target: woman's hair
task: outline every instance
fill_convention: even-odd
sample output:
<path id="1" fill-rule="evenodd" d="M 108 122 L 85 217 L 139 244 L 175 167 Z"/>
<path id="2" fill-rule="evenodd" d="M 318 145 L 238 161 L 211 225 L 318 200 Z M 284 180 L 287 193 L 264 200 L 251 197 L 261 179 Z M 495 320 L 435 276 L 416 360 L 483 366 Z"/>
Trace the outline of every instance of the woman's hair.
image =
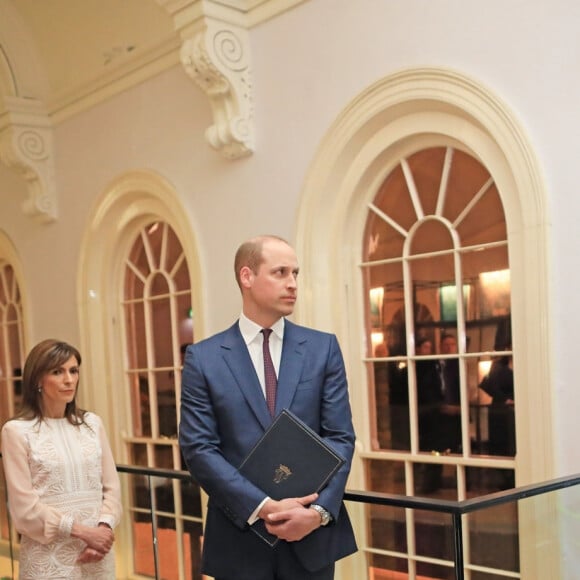
<path id="1" fill-rule="evenodd" d="M 22 379 L 22 407 L 16 418 L 32 419 L 37 417 L 41 422 L 44 418 L 41 402 L 41 395 L 40 384 L 43 377 L 48 373 L 58 368 L 74 356 L 79 367 L 81 363 L 81 356 L 78 350 L 65 342 L 54 339 L 46 339 L 32 348 L 25 362 Z M 76 392 L 73 400 L 65 405 L 65 417 L 72 425 L 79 425 L 84 423 L 85 410 L 76 406 Z"/>

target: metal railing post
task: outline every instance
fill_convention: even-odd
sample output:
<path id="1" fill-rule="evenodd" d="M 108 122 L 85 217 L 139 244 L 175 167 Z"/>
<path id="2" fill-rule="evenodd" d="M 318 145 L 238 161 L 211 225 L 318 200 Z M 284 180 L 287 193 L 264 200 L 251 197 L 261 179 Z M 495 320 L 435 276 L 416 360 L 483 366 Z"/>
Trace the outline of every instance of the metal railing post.
<path id="1" fill-rule="evenodd" d="M 160 579 L 158 546 L 158 533 L 156 507 L 156 503 L 155 490 L 152 481 L 152 476 L 148 474 L 148 482 L 150 501 L 151 511 L 152 533 L 153 551 L 155 575 L 156 580 Z"/>
<path id="2" fill-rule="evenodd" d="M 460 513 L 453 513 L 452 516 L 454 543 L 455 580 L 464 580 L 464 567 L 463 546 L 462 517 Z"/>

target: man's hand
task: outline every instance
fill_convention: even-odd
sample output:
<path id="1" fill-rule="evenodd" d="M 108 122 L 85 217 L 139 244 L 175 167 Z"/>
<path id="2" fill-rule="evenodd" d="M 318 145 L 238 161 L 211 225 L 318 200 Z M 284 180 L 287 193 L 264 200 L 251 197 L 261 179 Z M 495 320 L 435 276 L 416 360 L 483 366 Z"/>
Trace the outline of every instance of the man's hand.
<path id="1" fill-rule="evenodd" d="M 305 506 L 291 507 L 289 510 L 271 513 L 266 521 L 266 528 L 268 532 L 275 535 L 279 538 L 290 542 L 299 541 L 316 529 L 321 526 L 321 518 L 318 512 Z"/>
<path id="2" fill-rule="evenodd" d="M 279 512 L 285 512 L 294 508 L 303 508 L 308 506 L 318 498 L 318 494 L 315 493 L 310 495 L 299 498 L 288 498 L 277 501 L 276 500 L 268 499 L 259 512 L 257 516 L 268 523 L 270 515 Z"/>
<path id="3" fill-rule="evenodd" d="M 277 501 L 271 499 L 267 501 L 259 512 L 259 516 L 264 520 L 268 532 L 286 541 L 298 541 L 320 526 L 320 515 L 315 510 L 307 509 L 318 497 L 317 493 L 299 498 L 288 498 Z"/>

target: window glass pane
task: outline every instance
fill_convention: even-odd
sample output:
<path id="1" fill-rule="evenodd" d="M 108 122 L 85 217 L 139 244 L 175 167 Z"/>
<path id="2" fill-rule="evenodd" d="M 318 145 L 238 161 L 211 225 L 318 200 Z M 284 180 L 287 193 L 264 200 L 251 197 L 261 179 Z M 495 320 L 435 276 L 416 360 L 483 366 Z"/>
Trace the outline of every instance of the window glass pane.
<path id="1" fill-rule="evenodd" d="M 158 540 L 159 570 L 160 578 L 171 580 L 179 580 L 178 570 L 179 554 L 179 544 L 186 548 L 185 559 L 188 563 L 187 570 L 191 571 L 191 559 L 190 546 L 189 542 L 185 542 L 175 530 L 175 519 L 163 517 L 158 520 Z M 189 572 L 186 578 L 191 578 L 191 573 Z"/>
<path id="2" fill-rule="evenodd" d="M 370 553 L 368 558 L 369 560 L 369 577 L 377 580 L 381 579 L 390 580 L 402 580 L 407 578 L 408 567 L 407 560 L 403 558 L 399 558 Z"/>
<path id="3" fill-rule="evenodd" d="M 469 531 L 470 560 L 473 565 L 482 566 L 515 572 L 519 571 L 518 523 L 517 502 L 509 503 L 468 514 L 465 518 Z"/>
<path id="4" fill-rule="evenodd" d="M 129 302 L 124 305 L 128 366 L 131 369 L 142 369 L 144 370 L 148 368 L 145 334 L 145 313 L 143 300 Z"/>
<path id="5" fill-rule="evenodd" d="M 134 443 L 129 446 L 129 456 L 131 464 L 141 466 L 148 466 L 147 451 L 147 446 L 142 443 Z"/>
<path id="6" fill-rule="evenodd" d="M 491 183 L 477 203 L 469 213 L 457 224 L 456 228 L 464 247 L 507 240 L 507 234 L 506 226 L 503 216 L 503 209 L 499 195 L 495 184 Z"/>
<path id="7" fill-rule="evenodd" d="M 405 552 L 407 548 L 407 540 L 405 510 L 401 508 L 391 506 L 369 505 L 365 508 L 367 512 L 367 519 L 370 523 L 369 536 L 369 545 L 378 549 Z M 391 462 L 375 460 L 370 460 L 366 462 L 367 477 L 373 486 L 375 492 L 405 494 L 405 477 L 404 464 L 400 462 Z"/>
<path id="8" fill-rule="evenodd" d="M 166 248 L 165 251 L 164 262 L 162 266 L 165 271 L 171 272 L 175 272 L 176 267 L 184 263 L 184 256 L 182 247 L 174 231 L 165 223 Z"/>
<path id="9" fill-rule="evenodd" d="M 417 254 L 428 253 L 440 251 L 451 251 L 453 248 L 453 244 L 449 229 L 440 220 L 425 220 L 417 229 L 414 234 L 411 242 L 410 251 L 412 255 Z"/>
<path id="10" fill-rule="evenodd" d="M 143 287 L 145 279 L 142 274 L 134 269 L 134 263 L 129 259 L 127 263 L 127 267 L 125 273 L 124 294 L 126 299 L 136 296 L 142 296 L 144 291 Z"/>
<path id="11" fill-rule="evenodd" d="M 455 223 L 465 212 L 466 208 L 475 202 L 477 194 L 486 189 L 490 176 L 486 168 L 474 158 L 461 150 L 456 149 L 452 151 L 452 157 L 446 189 L 444 208 L 443 214 L 450 222 Z M 503 211 L 499 214 L 495 214 L 494 222 L 504 221 Z M 479 216 L 479 207 L 475 213 Z"/>
<path id="12" fill-rule="evenodd" d="M 402 361 L 376 361 L 369 364 L 372 373 L 370 381 L 374 384 L 374 400 L 371 400 L 371 412 L 375 411 L 374 429 L 373 440 L 373 449 L 379 449 L 410 450 L 410 432 L 409 405 L 406 363 Z"/>
<path id="13" fill-rule="evenodd" d="M 149 271 L 154 271 L 158 269 L 163 269 L 161 262 L 162 246 L 165 236 L 165 226 L 167 225 L 160 222 L 155 222 L 143 230 L 142 234 L 143 248 L 145 255 L 146 253 Z"/>
<path id="14" fill-rule="evenodd" d="M 189 272 L 186 261 L 181 253 L 181 258 L 175 265 L 173 272 L 173 282 L 174 282 L 176 291 L 189 290 L 190 285 Z"/>
<path id="15" fill-rule="evenodd" d="M 168 280 L 164 274 L 160 273 L 157 273 L 151 277 L 150 282 L 150 296 L 155 297 L 157 296 L 166 297 L 170 292 Z"/>
<path id="16" fill-rule="evenodd" d="M 172 312 L 171 305 L 172 301 L 168 296 L 167 298 L 152 300 L 149 304 L 151 315 L 152 327 L 149 331 L 154 351 L 154 367 L 168 368 L 173 367 L 174 362 L 172 337 L 177 335 L 176 322 Z"/>
<path id="17" fill-rule="evenodd" d="M 128 372 L 128 384 L 131 397 L 131 405 L 133 421 L 133 434 L 137 436 L 151 436 L 151 416 L 150 401 L 149 384 L 146 372 Z"/>
<path id="18" fill-rule="evenodd" d="M 181 502 L 183 507 L 183 513 L 188 516 L 198 518 L 202 518 L 201 503 L 201 491 L 199 485 L 192 480 L 191 479 L 180 481 Z"/>
<path id="19" fill-rule="evenodd" d="M 9 325 L 13 325 L 18 323 L 19 318 L 19 314 L 17 306 L 14 304 L 9 304 L 6 309 L 6 321 Z"/>
<path id="20" fill-rule="evenodd" d="M 155 379 L 159 425 L 159 435 L 167 437 L 177 437 L 177 411 L 175 385 L 173 378 L 173 371 L 168 371 L 164 370 L 154 373 Z"/>
<path id="21" fill-rule="evenodd" d="M 152 268 L 150 247 L 147 234 L 147 228 L 145 228 L 136 240 L 129 254 L 128 261 L 131 265 L 131 269 L 135 272 L 140 279 L 145 280 L 149 275 Z"/>
<path id="22" fill-rule="evenodd" d="M 407 159 L 407 163 L 420 200 L 424 215 L 435 214 L 439 191 L 440 182 L 443 172 L 446 150 L 443 146 L 420 151 L 411 156 Z"/>
<path id="23" fill-rule="evenodd" d="M 413 516 L 415 529 L 416 547 L 416 553 L 420 556 L 435 558 L 448 561 L 453 561 L 454 553 L 452 519 L 449 514 L 419 510 L 413 510 Z M 417 572 L 430 578 L 454 578 L 454 574 L 450 574 L 450 569 L 429 563 L 417 562 Z"/>
<path id="24" fill-rule="evenodd" d="M 408 231 L 418 218 L 411 198 L 403 170 L 401 166 L 397 165 L 387 177 L 379 189 L 373 201 L 373 205 L 403 230 Z"/>

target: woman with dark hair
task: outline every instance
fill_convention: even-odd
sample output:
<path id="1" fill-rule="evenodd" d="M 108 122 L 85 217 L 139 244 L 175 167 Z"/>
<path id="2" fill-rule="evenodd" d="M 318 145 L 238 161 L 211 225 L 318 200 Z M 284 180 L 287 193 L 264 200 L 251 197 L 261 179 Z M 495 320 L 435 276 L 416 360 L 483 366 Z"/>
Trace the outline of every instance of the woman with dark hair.
<path id="1" fill-rule="evenodd" d="M 119 480 L 111 450 L 100 417 L 77 406 L 76 402 L 81 356 L 76 348 L 62 341 L 48 339 L 37 344 L 28 355 L 22 375 L 23 403 L 18 414 L 3 426 L 1 439 L 4 468 L 7 484 L 9 510 L 16 528 L 21 535 L 21 543 L 19 567 L 21 580 L 90 578 L 97 580 L 111 580 L 115 578 L 115 563 L 112 548 L 114 540 L 113 528 L 117 525 L 121 512 Z"/>

